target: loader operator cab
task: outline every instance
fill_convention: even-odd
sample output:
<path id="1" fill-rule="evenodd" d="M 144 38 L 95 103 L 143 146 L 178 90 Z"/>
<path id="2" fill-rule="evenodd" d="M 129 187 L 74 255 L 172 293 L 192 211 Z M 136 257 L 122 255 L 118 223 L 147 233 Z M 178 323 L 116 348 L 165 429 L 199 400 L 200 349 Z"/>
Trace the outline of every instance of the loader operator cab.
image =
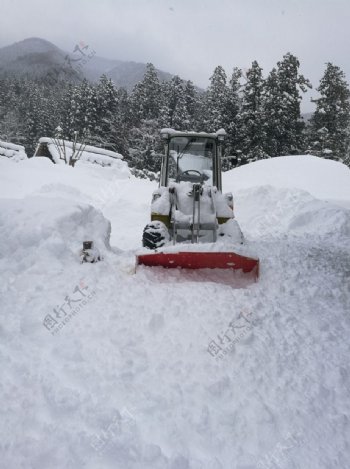
<path id="1" fill-rule="evenodd" d="M 160 185 L 167 187 L 170 181 L 180 183 L 181 181 L 207 185 L 214 185 L 221 191 L 221 148 L 220 141 L 217 134 L 212 134 L 185 132 L 179 132 L 169 129 L 165 129 L 161 132 L 162 137 L 165 141 L 165 153 L 162 164 L 161 172 Z"/>
<path id="2" fill-rule="evenodd" d="M 212 175 L 214 146 L 215 142 L 205 138 L 191 137 L 174 137 L 170 139 L 169 152 L 168 172 L 169 178 L 179 182 L 183 181 L 198 182 L 204 183 L 206 181 L 212 184 Z"/>

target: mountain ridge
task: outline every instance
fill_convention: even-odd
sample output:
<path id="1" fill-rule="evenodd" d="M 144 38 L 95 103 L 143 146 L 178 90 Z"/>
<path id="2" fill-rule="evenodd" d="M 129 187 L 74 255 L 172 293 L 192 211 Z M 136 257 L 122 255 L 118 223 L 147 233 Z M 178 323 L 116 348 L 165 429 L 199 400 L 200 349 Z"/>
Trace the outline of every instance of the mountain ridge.
<path id="1" fill-rule="evenodd" d="M 87 45 L 80 43 L 75 46 L 73 53 L 66 52 L 44 38 L 32 37 L 0 48 L 0 76 L 9 76 L 39 78 L 43 78 L 53 70 L 56 74 L 58 68 L 66 78 L 73 81 L 84 78 L 95 83 L 104 74 L 114 82 L 116 86 L 126 88 L 129 92 L 143 77 L 147 67 L 145 63 L 115 59 L 108 59 L 96 55 Z M 169 81 L 174 75 L 156 68 L 158 76 L 161 81 Z"/>

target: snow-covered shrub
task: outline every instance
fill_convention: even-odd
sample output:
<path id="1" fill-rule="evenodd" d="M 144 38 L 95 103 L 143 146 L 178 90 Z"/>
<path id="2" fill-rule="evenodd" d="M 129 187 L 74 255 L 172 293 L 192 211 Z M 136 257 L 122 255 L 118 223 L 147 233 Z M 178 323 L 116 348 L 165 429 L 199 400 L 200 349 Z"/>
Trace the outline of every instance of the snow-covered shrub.
<path id="1" fill-rule="evenodd" d="M 147 179 L 151 181 L 159 181 L 160 173 L 158 172 L 153 172 L 146 169 L 129 168 L 131 169 L 130 170 L 131 174 L 138 178 L 145 179 Z"/>

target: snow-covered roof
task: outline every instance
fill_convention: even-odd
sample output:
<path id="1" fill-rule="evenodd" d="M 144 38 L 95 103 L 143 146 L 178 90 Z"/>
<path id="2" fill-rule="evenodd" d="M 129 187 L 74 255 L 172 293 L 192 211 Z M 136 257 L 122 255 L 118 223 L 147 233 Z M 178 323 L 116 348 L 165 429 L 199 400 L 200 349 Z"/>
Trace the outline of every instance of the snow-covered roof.
<path id="1" fill-rule="evenodd" d="M 83 144 L 78 142 L 74 143 L 66 140 L 49 138 L 47 137 L 43 137 L 39 139 L 39 144 L 34 155 L 39 157 L 44 156 L 49 157 L 54 163 L 59 164 L 63 162 L 65 157 L 68 163 L 75 149 L 75 153 L 79 155 L 78 162 L 98 164 L 102 166 L 114 166 L 119 164 L 123 158 L 122 154 L 105 149 Z"/>
<path id="2" fill-rule="evenodd" d="M 27 155 L 26 154 L 25 149 L 23 146 L 15 144 L 8 142 L 0 141 L 0 156 L 2 156 L 13 159 L 16 161 L 27 159 Z"/>
<path id="3" fill-rule="evenodd" d="M 75 143 L 65 140 L 58 139 L 54 139 L 47 137 L 43 137 L 39 139 L 39 143 L 46 143 L 50 145 L 57 145 L 64 146 L 68 148 L 72 149 L 75 144 L 77 149 L 84 147 L 84 152 L 91 153 L 99 155 L 103 155 L 119 159 L 123 159 L 122 155 L 116 152 L 89 145 L 85 145 L 81 143 Z"/>

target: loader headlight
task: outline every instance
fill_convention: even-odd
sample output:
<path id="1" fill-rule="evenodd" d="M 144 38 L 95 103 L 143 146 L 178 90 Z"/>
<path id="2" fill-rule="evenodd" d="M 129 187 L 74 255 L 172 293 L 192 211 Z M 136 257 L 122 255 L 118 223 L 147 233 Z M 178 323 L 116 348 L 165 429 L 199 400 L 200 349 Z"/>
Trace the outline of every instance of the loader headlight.
<path id="1" fill-rule="evenodd" d="M 218 141 L 222 143 L 225 139 L 226 135 L 227 135 L 224 129 L 219 129 L 216 133 Z"/>

